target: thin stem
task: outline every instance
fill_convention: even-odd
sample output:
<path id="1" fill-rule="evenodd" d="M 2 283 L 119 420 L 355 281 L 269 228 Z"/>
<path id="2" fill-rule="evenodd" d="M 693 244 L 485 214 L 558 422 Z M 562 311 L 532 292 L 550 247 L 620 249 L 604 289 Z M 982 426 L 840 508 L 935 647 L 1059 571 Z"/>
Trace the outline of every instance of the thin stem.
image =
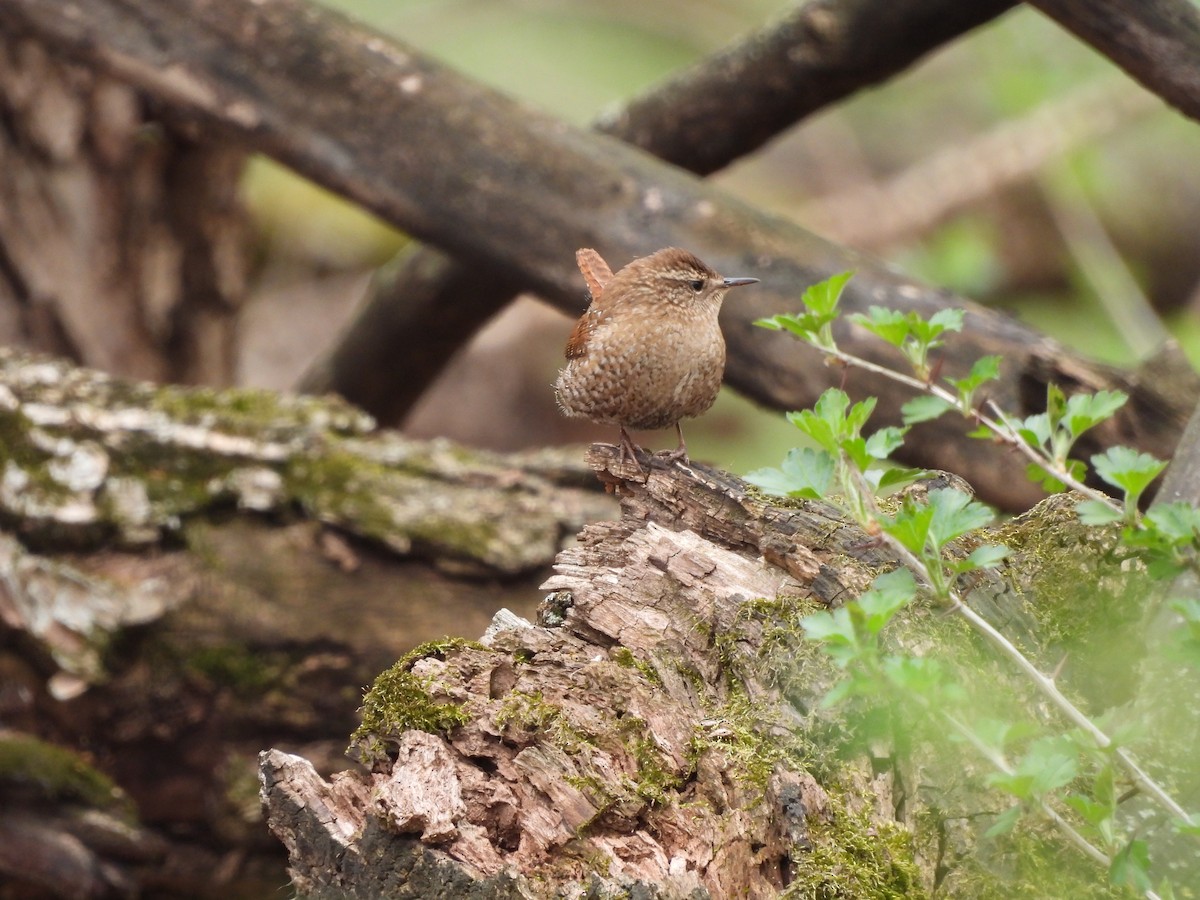
<path id="1" fill-rule="evenodd" d="M 1112 747 L 1114 742 L 1059 690 L 1053 679 L 1045 675 L 1004 635 L 968 606 L 955 590 L 949 590 L 948 595 L 952 610 L 960 615 L 1014 663 L 1071 723 L 1087 733 L 1102 750 Z M 1113 751 L 1114 756 L 1137 785 L 1174 816 L 1185 822 L 1191 821 L 1183 808 L 1135 762 L 1125 749 L 1116 746 Z M 921 560 L 900 542 L 883 532 L 884 540 L 926 586 L 931 584 L 929 573 Z"/>
<path id="2" fill-rule="evenodd" d="M 1111 858 L 1089 841 L 1055 810 L 1043 800 L 1039 800 L 1039 805 L 1042 811 L 1067 837 L 1078 849 L 1101 865 L 1107 867 L 1111 865 Z M 948 712 L 942 711 L 942 716 L 986 759 L 997 769 L 1007 775 L 1013 775 L 1014 771 L 1003 758 L 991 747 L 984 743 L 972 729 Z"/>
<path id="3" fill-rule="evenodd" d="M 1106 494 L 1079 481 L 1023 440 L 994 402 L 989 400 L 989 404 L 999 419 L 993 419 L 976 408 L 971 413 L 987 428 L 1005 443 L 1015 448 L 1033 462 L 1049 471 L 1062 483 L 1093 500 L 1101 502 L 1118 511 L 1122 511 L 1122 507 Z M 818 347 L 822 352 L 841 361 L 937 397 L 959 410 L 957 396 L 938 385 L 893 370 L 834 347 Z"/>

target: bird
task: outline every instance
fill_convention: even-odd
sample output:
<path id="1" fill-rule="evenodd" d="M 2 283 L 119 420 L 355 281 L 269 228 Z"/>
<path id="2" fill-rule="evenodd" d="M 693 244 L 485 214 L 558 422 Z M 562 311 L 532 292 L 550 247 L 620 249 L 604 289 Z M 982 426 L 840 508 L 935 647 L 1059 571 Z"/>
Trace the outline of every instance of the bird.
<path id="1" fill-rule="evenodd" d="M 597 250 L 581 247 L 575 257 L 587 287 L 589 306 L 573 328 L 565 349 L 566 362 L 554 385 L 559 409 L 567 416 L 620 427 L 621 459 L 628 455 L 640 470 L 636 447 L 626 429 L 649 430 L 674 426 L 679 440 L 676 450 L 658 452 L 671 461 L 689 462 L 680 420 L 701 415 L 713 405 L 722 382 L 726 357 L 725 344 L 717 318 L 728 289 L 758 282 L 752 277 L 724 278 L 688 250 L 671 246 L 632 261 L 614 274 Z"/>

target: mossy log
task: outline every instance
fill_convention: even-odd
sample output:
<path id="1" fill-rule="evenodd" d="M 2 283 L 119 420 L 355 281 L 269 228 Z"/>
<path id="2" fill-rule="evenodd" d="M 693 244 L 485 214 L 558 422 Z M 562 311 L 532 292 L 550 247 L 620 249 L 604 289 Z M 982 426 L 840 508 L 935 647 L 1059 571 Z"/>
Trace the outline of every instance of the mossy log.
<path id="1" fill-rule="evenodd" d="M 895 561 L 871 539 L 824 503 L 772 504 L 740 480 L 701 465 L 670 465 L 656 458 L 647 475 L 621 460 L 616 448 L 595 445 L 587 458 L 599 477 L 622 498 L 622 519 L 587 525 L 576 544 L 559 554 L 535 623 L 500 617 L 479 642 L 432 643 L 411 652 L 375 682 L 351 753 L 371 769 L 343 772 L 326 781 L 302 758 L 274 749 L 260 758 L 264 798 L 272 830 L 284 841 L 300 897 L 1046 897 L 1045 857 L 1025 851 L 1045 838 L 1035 826 L 983 855 L 977 853 L 980 836 L 1004 804 L 983 787 L 985 771 L 965 753 L 933 766 L 929 755 L 862 741 L 841 715 L 820 707 L 837 672 L 823 653 L 801 639 L 801 617 L 854 597 Z M 1113 535 L 1082 530 L 1071 513 L 1071 500 L 1051 500 L 1006 526 L 1004 536 L 1016 550 L 1005 571 L 978 574 L 964 587 L 972 607 L 1014 636 L 1048 670 L 1060 656 L 1073 620 L 1078 634 L 1091 625 L 1070 610 L 1069 582 L 1094 584 Z M 891 641 L 914 652 L 936 652 L 943 663 L 979 683 L 997 711 L 1035 704 L 1026 687 L 953 617 L 918 604 L 893 627 Z M 1085 859 L 1064 851 L 1054 874 L 1075 896 L 1106 896 Z M 1034 603 L 1034 579 L 1078 566 L 1051 601 Z M 988 535 L 970 535 L 960 551 L 967 552 Z"/>
<path id="2" fill-rule="evenodd" d="M 578 459 L 555 453 L 497 456 L 439 442 L 419 443 L 376 429 L 370 418 L 339 401 L 244 390 L 220 392 L 127 382 L 47 358 L 0 350 L 0 719 L 0 880 L 68 897 L 144 894 L 265 896 L 285 881 L 280 849 L 264 829 L 257 795 L 256 756 L 266 746 L 283 746 L 317 760 L 324 772 L 340 766 L 364 685 L 407 650 L 456 621 L 469 633 L 479 633 L 500 603 L 531 611 L 536 585 L 564 541 L 585 523 L 616 512 Z"/>

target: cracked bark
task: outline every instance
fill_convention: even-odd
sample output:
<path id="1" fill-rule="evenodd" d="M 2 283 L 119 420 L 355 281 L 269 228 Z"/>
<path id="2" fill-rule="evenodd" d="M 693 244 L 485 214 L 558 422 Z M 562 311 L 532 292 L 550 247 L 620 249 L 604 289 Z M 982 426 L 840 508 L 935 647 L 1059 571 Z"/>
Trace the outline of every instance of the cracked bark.
<path id="1" fill-rule="evenodd" d="M 982 877 L 1008 879 L 1012 873 L 981 876 L 970 863 L 970 848 L 991 819 L 978 813 L 993 801 L 965 785 L 982 776 L 975 763 L 957 764 L 949 776 L 873 745 L 874 767 L 799 750 L 811 739 L 831 751 L 837 727 L 818 703 L 836 675 L 830 661 L 797 638 L 802 615 L 857 594 L 890 559 L 881 547 L 823 503 L 772 506 L 728 474 L 702 467 L 655 466 L 640 479 L 614 447 L 595 445 L 588 463 L 622 498 L 622 519 L 591 525 L 558 558 L 535 622 L 498 622 L 481 640 L 429 648 L 403 660 L 380 681 L 417 687 L 420 703 L 457 711 L 453 722 L 416 724 L 408 698 L 380 719 L 378 701 L 369 695 L 354 752 L 372 769 L 323 779 L 301 758 L 272 749 L 261 756 L 263 795 L 271 826 L 288 848 L 293 883 L 302 897 L 398 895 L 557 896 L 583 890 L 644 892 L 651 897 L 772 897 L 785 888 L 818 896 L 839 876 L 842 889 L 858 897 L 881 891 L 916 897 L 940 882 L 948 896 L 977 896 Z M 1052 665 L 1055 651 L 1041 643 L 1022 580 L 1034 576 L 1030 557 L 1018 552 L 1006 573 L 983 573 L 970 584 L 968 603 L 1017 638 L 1042 665 Z M 1020 528 L 1058 531 L 1079 560 L 1104 553 L 1103 543 L 1071 524 L 1070 501 L 1059 498 L 1032 511 Z M 975 679 L 1025 689 L 1000 663 L 981 661 L 978 646 L 938 654 L 952 668 L 970 656 Z M 933 636 L 928 611 L 917 613 L 894 632 L 898 646 L 927 649 Z M 827 863 L 866 830 L 874 835 L 863 873 L 847 862 Z M 930 817 L 957 824 L 935 837 L 920 830 Z M 907 790 L 920 772 L 921 794 Z"/>

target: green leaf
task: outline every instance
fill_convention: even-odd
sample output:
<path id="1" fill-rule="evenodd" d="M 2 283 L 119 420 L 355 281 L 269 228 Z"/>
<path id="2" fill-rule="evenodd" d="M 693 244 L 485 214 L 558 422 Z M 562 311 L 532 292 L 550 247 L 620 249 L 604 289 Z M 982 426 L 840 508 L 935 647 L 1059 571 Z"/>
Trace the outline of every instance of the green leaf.
<path id="1" fill-rule="evenodd" d="M 977 569 L 990 568 L 996 566 L 1011 554 L 1010 548 L 1002 545 L 989 545 L 978 546 L 966 559 Z"/>
<path id="2" fill-rule="evenodd" d="M 1178 820 L 1174 820 L 1173 824 L 1176 831 L 1181 834 L 1196 836 L 1200 835 L 1200 814 L 1193 813 L 1188 816 L 1188 821 Z"/>
<path id="3" fill-rule="evenodd" d="M 957 332 L 962 331 L 965 315 L 965 311 L 960 308 L 945 308 L 940 310 L 930 317 L 929 323 L 941 329 Z"/>
<path id="4" fill-rule="evenodd" d="M 836 610 L 819 612 L 803 618 L 800 623 L 808 639 L 822 643 L 825 650 L 838 665 L 844 668 L 863 652 L 849 609 L 845 606 Z"/>
<path id="5" fill-rule="evenodd" d="M 1111 817 L 1112 811 L 1109 807 L 1080 794 L 1071 794 L 1064 798 L 1064 802 L 1078 813 L 1085 822 L 1094 827 L 1098 828 L 1103 821 Z"/>
<path id="6" fill-rule="evenodd" d="M 801 301 L 805 307 L 813 313 L 822 316 L 831 316 L 836 315 L 838 305 L 842 294 L 846 285 L 854 275 L 853 271 L 847 271 L 830 277 L 807 288 L 802 296 Z"/>
<path id="7" fill-rule="evenodd" d="M 876 577 L 871 588 L 864 592 L 855 602 L 863 615 L 863 625 L 867 633 L 872 636 L 878 635 L 896 613 L 916 596 L 916 586 L 911 572 L 905 568 L 899 568 Z"/>
<path id="8" fill-rule="evenodd" d="M 754 471 L 746 476 L 747 481 L 774 495 L 808 499 L 821 499 L 827 496 L 834 472 L 835 460 L 828 452 L 811 448 L 797 448 L 788 452 L 781 468 L 766 468 Z"/>
<path id="9" fill-rule="evenodd" d="M 1010 833 L 1016 825 L 1020 818 L 1022 811 L 1021 805 L 1015 805 L 1000 815 L 988 830 L 984 833 L 984 838 L 992 838 L 1004 835 Z"/>
<path id="10" fill-rule="evenodd" d="M 929 505 L 934 511 L 931 533 L 934 549 L 939 550 L 951 541 L 970 531 L 986 526 L 993 521 L 994 515 L 986 505 L 972 500 L 968 494 L 953 488 L 944 488 L 929 493 Z"/>
<path id="11" fill-rule="evenodd" d="M 1049 416 L 1045 413 L 1041 413 L 1013 422 L 1018 434 L 1029 446 L 1040 449 L 1048 445 L 1052 431 Z"/>
<path id="12" fill-rule="evenodd" d="M 1000 755 L 1004 753 L 1008 742 L 1019 728 L 1013 723 L 1005 720 L 983 717 L 976 721 L 973 725 L 973 730 L 977 739 L 984 745 Z"/>
<path id="13" fill-rule="evenodd" d="M 1063 416 L 1063 422 L 1072 436 L 1076 438 L 1089 429 L 1111 417 L 1128 399 L 1127 395 L 1119 391 L 1100 391 L 1094 394 L 1078 394 L 1071 396 L 1067 402 Z"/>
<path id="14" fill-rule="evenodd" d="M 867 450 L 867 441 L 860 436 L 843 439 L 840 444 L 841 449 L 857 469 L 864 471 L 871 465 L 873 458 Z"/>
<path id="15" fill-rule="evenodd" d="M 902 420 L 905 425 L 911 425 L 935 419 L 944 413 L 955 408 L 952 404 L 938 397 L 930 395 L 920 395 L 906 402 L 901 408 Z"/>
<path id="16" fill-rule="evenodd" d="M 1040 799 L 1048 793 L 1067 784 L 1077 776 L 1079 763 L 1078 754 L 1069 740 L 1061 736 L 1041 738 L 1032 742 L 1012 774 L 997 772 L 988 776 L 988 783 L 1022 800 Z"/>
<path id="17" fill-rule="evenodd" d="M 919 556 L 925 555 L 935 511 L 927 504 L 916 504 L 907 499 L 893 519 L 883 523 L 883 529 L 910 551 Z"/>
<path id="18" fill-rule="evenodd" d="M 1065 785 L 1072 781 L 1078 774 L 1079 761 L 1077 752 L 1071 746 L 1070 741 L 1057 737 L 1038 739 L 1032 743 L 1018 766 L 1018 771 L 1032 775 L 1034 779 L 1033 789 L 1038 797 Z"/>
<path id="19" fill-rule="evenodd" d="M 991 786 L 1021 800 L 1031 799 L 1034 795 L 1034 789 L 1035 779 L 1033 775 L 1028 773 L 1011 773 L 995 772 L 987 775 L 986 782 Z"/>
<path id="20" fill-rule="evenodd" d="M 897 348 L 901 347 L 911 331 L 909 316 L 893 309 L 877 306 L 871 306 L 866 314 L 852 314 L 849 319 Z"/>
<path id="21" fill-rule="evenodd" d="M 982 385 L 999 377 L 1002 357 L 998 355 L 989 355 L 977 359 L 966 377 L 962 379 L 946 379 L 949 384 L 954 387 L 961 397 L 972 394 Z"/>
<path id="22" fill-rule="evenodd" d="M 876 489 L 884 489 L 906 484 L 927 476 L 929 474 L 928 470 L 910 468 L 899 466 L 891 466 L 880 471 L 875 483 Z"/>
<path id="23" fill-rule="evenodd" d="M 1094 455 L 1091 459 L 1097 475 L 1107 483 L 1124 491 L 1126 495 L 1137 498 L 1168 464 L 1154 457 L 1123 446 L 1109 447 L 1105 453 Z"/>
<path id="24" fill-rule="evenodd" d="M 1052 383 L 1047 385 L 1047 408 L 1045 413 L 1051 434 L 1057 430 L 1061 421 L 1067 410 L 1066 398 L 1062 390 L 1056 385 Z"/>
<path id="25" fill-rule="evenodd" d="M 947 678 L 945 671 L 937 659 L 928 657 L 888 656 L 883 659 L 882 669 L 889 682 L 904 697 L 923 698 L 939 708 L 945 708 L 948 704 L 960 702 L 965 696 L 965 692 L 957 682 Z"/>
<path id="26" fill-rule="evenodd" d="M 877 460 L 885 460 L 897 449 L 903 445 L 905 435 L 909 429 L 890 426 L 878 430 L 867 439 L 865 446 L 866 451 L 869 456 Z"/>
<path id="27" fill-rule="evenodd" d="M 859 434 L 873 411 L 877 402 L 875 397 L 868 397 L 867 399 L 853 404 L 845 417 L 846 428 L 843 433 L 847 436 Z"/>
<path id="28" fill-rule="evenodd" d="M 1087 500 L 1079 503 L 1076 507 L 1076 513 L 1083 524 L 1090 526 L 1101 526 L 1122 520 L 1122 512 L 1103 502 L 1094 500 Z"/>
<path id="29" fill-rule="evenodd" d="M 1158 532 L 1174 543 L 1181 544 L 1190 544 L 1200 539 L 1200 509 L 1183 501 L 1167 503 L 1157 503 L 1151 506 L 1145 515 L 1145 521 L 1153 525 Z"/>
<path id="30" fill-rule="evenodd" d="M 762 318 L 755 321 L 755 325 L 772 330 L 786 331 L 799 337 L 807 342 L 821 346 L 823 343 L 819 336 L 821 329 L 836 319 L 836 315 L 820 316 L 809 313 L 798 313 L 794 314 L 782 314 L 767 318 Z"/>
<path id="31" fill-rule="evenodd" d="M 913 327 L 913 334 L 924 343 L 929 344 L 935 339 L 939 337 L 946 331 L 961 332 L 964 320 L 964 310 L 957 308 L 944 308 L 933 314 L 929 319 Z"/>
<path id="32" fill-rule="evenodd" d="M 1026 467 L 1026 474 L 1028 478 L 1038 484 L 1049 493 L 1056 493 L 1064 491 L 1066 486 L 1061 480 L 1036 463 L 1029 463 Z"/>
<path id="33" fill-rule="evenodd" d="M 1151 888 L 1149 873 L 1150 864 L 1148 846 L 1144 840 L 1136 839 L 1129 842 L 1114 855 L 1109 871 L 1110 882 L 1117 886 L 1128 885 L 1143 893 Z"/>

